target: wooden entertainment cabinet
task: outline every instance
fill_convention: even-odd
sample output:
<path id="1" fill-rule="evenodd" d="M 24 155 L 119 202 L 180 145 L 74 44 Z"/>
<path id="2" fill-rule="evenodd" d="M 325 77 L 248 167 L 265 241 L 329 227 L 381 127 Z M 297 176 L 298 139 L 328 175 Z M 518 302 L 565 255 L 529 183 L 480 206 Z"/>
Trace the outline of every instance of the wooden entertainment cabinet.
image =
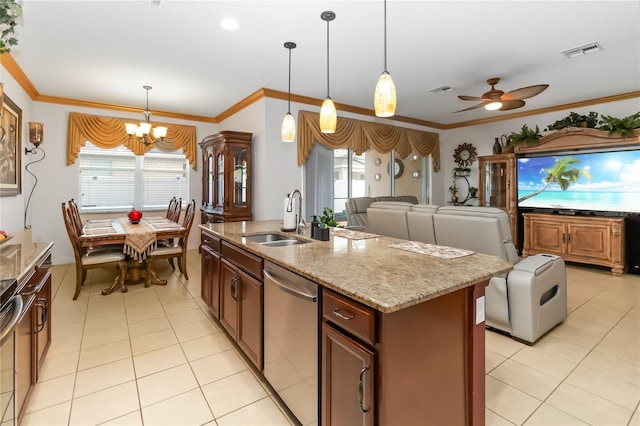
<path id="1" fill-rule="evenodd" d="M 559 214 L 524 213 L 524 237 L 523 256 L 544 253 L 556 254 L 568 261 L 592 264 L 610 267 L 613 274 L 619 276 L 625 272 L 625 217 L 563 215 Z M 636 130 L 633 137 L 623 139 L 616 134 L 609 136 L 608 132 L 589 128 L 575 128 L 569 127 L 552 133 L 542 138 L 534 146 L 515 146 L 516 157 L 528 154 L 544 154 L 556 152 L 578 152 L 586 150 L 595 150 L 604 151 L 628 147 L 640 147 L 640 131 Z"/>
<path id="2" fill-rule="evenodd" d="M 613 274 L 620 277 L 624 272 L 624 218 L 593 217 L 585 216 L 567 216 L 550 214 L 524 213 L 524 233 L 525 237 L 523 253 L 524 257 L 539 253 L 557 254 L 567 261 L 599 265 L 610 267 Z"/>

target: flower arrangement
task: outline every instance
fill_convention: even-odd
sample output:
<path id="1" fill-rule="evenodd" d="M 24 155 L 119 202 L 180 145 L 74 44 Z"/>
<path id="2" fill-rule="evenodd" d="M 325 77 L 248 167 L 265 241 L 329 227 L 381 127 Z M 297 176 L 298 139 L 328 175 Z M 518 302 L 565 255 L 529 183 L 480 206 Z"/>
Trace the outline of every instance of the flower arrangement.
<path id="1" fill-rule="evenodd" d="M 14 46 L 18 44 L 18 40 L 13 36 L 17 20 L 22 14 L 22 6 L 15 0 L 0 0 L 0 55 L 11 51 L 11 46 Z"/>

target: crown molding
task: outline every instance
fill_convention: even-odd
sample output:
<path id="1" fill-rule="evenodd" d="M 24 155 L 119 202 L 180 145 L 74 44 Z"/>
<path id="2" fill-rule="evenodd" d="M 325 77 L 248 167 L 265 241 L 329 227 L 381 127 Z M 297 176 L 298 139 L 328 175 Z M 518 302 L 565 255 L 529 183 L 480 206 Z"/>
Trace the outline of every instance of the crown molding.
<path id="1" fill-rule="evenodd" d="M 440 123 L 396 115 L 387 121 L 391 122 L 403 122 L 443 130 L 474 126 L 563 110 L 598 104 L 618 101 L 640 97 L 640 91 L 626 93 L 548 107 L 504 115 L 497 115 L 490 117 L 448 124 Z M 0 54 L 0 63 L 12 76 L 28 95 L 34 101 L 129 112 L 142 112 L 142 109 L 134 107 L 73 99 L 40 94 L 10 53 Z M 266 97 L 284 100 L 288 99 L 289 93 L 266 88 L 261 88 L 238 102 L 215 117 L 200 116 L 167 111 L 151 110 L 154 115 L 184 120 L 216 124 L 228 118 L 252 104 Z M 374 110 L 339 103 L 335 103 L 337 110 L 376 118 L 382 122 L 387 120 L 375 117 Z M 321 107 L 323 100 L 291 93 L 291 101 L 304 104 Z"/>

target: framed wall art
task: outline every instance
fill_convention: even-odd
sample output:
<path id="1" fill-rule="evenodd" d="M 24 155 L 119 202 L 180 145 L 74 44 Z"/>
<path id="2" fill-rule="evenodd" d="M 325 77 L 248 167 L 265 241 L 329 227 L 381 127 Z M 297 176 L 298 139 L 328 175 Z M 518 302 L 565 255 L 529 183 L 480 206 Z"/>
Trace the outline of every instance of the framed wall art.
<path id="1" fill-rule="evenodd" d="M 4 94 L 2 105 L 2 114 L 0 118 L 0 196 L 11 196 L 21 194 L 21 164 L 22 154 L 21 150 L 22 132 L 22 110 L 8 97 Z"/>

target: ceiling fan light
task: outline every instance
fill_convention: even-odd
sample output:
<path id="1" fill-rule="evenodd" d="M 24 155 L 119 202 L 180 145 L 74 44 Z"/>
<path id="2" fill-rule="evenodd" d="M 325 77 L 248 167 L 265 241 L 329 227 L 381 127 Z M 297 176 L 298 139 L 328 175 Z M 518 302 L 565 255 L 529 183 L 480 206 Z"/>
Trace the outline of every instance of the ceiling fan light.
<path id="1" fill-rule="evenodd" d="M 485 104 L 485 109 L 491 111 L 497 110 L 501 108 L 503 106 L 502 102 L 497 101 L 493 101 L 486 105 Z"/>
<path id="2" fill-rule="evenodd" d="M 374 103 L 375 115 L 378 117 L 390 117 L 395 114 L 396 106 L 396 91 L 394 83 L 388 71 L 384 71 L 381 75 L 376 86 L 374 97 Z"/>
<path id="3" fill-rule="evenodd" d="M 322 133 L 334 133 L 336 129 L 337 121 L 337 114 L 335 105 L 331 98 L 327 97 L 323 102 L 320 113 L 320 128 Z"/>
<path id="4" fill-rule="evenodd" d="M 282 123 L 281 130 L 281 138 L 283 142 L 293 142 L 295 137 L 296 128 L 295 121 L 291 113 L 289 111 L 285 116 Z"/>

